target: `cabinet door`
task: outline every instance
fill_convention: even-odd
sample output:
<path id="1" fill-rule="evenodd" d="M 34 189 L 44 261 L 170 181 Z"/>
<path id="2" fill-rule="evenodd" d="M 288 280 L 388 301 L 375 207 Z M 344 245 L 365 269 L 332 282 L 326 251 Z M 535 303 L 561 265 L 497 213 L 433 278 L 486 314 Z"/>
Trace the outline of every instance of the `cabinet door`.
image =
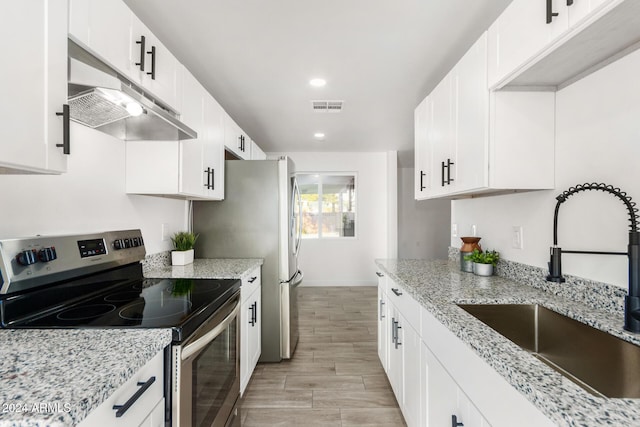
<path id="1" fill-rule="evenodd" d="M 452 77 L 449 73 L 436 87 L 429 96 L 432 104 L 432 121 L 428 133 L 432 151 L 431 168 L 431 183 L 430 196 L 437 196 L 451 192 L 455 187 L 456 160 L 455 155 L 455 138 L 453 124 L 453 106 Z"/>
<path id="2" fill-rule="evenodd" d="M 387 306 L 387 297 L 385 291 L 385 283 L 386 277 L 379 272 L 378 284 L 378 337 L 377 341 L 378 347 L 378 355 L 385 372 L 388 372 L 388 354 L 390 346 L 389 342 L 390 340 L 390 319 Z"/>
<path id="3" fill-rule="evenodd" d="M 388 309 L 389 321 L 389 336 L 388 340 L 389 346 L 388 369 L 387 374 L 398 403 L 402 406 L 403 396 L 403 359 L 402 355 L 403 335 L 403 331 L 399 312 L 396 307 L 389 303 Z"/>
<path id="4" fill-rule="evenodd" d="M 0 108 L 3 124 L 0 128 L 0 170 L 7 172 L 25 171 L 58 173 L 66 171 L 66 157 L 56 144 L 63 144 L 63 116 L 57 116 L 67 101 L 67 44 L 68 12 L 66 0 L 48 0 L 37 2 L 1 2 L 0 12 L 5 18 L 0 29 L 0 50 L 3 56 L 2 79 L 0 86 L 0 97 L 3 101 Z"/>
<path id="5" fill-rule="evenodd" d="M 205 135 L 204 120 L 204 99 L 206 91 L 195 78 L 189 72 L 185 72 L 182 77 L 183 83 L 181 120 L 194 129 L 198 134 L 198 139 L 194 140 L 190 140 L 180 141 L 180 177 L 179 192 L 196 196 L 201 196 L 205 194 L 206 173 L 203 166 L 203 155 Z"/>
<path id="6" fill-rule="evenodd" d="M 134 76 L 137 70 L 136 61 L 132 61 L 133 54 L 139 52 L 134 48 L 135 43 L 132 39 L 131 29 L 133 14 L 123 1 L 118 1 L 90 0 L 89 11 L 89 48 L 106 62 L 114 67 L 128 77 Z"/>
<path id="7" fill-rule="evenodd" d="M 165 46 L 160 41 L 138 18 L 133 15 L 131 27 L 132 41 L 133 45 L 144 36 L 145 38 L 145 50 L 144 69 L 137 68 L 136 73 L 138 77 L 135 80 L 167 106 L 177 110 L 178 93 L 177 93 L 179 73 L 179 64 L 177 60 Z M 131 56 L 135 59 L 131 62 L 140 62 L 140 56 L 141 52 L 135 51 Z M 140 49 L 137 43 L 135 49 Z"/>
<path id="8" fill-rule="evenodd" d="M 426 399 L 428 424 L 430 426 L 443 426 L 452 425 L 452 415 L 458 416 L 458 388 L 456 384 L 439 362 L 427 347 L 423 345 L 422 350 L 425 355 L 422 360 L 422 364 L 426 367 L 428 374 L 426 379 L 427 383 L 428 394 Z"/>
<path id="9" fill-rule="evenodd" d="M 256 142 L 252 140 L 251 143 L 251 159 L 254 160 L 265 160 L 267 157 L 264 151 L 260 148 Z"/>
<path id="10" fill-rule="evenodd" d="M 455 91 L 456 164 L 452 167 L 455 178 L 455 186 L 456 192 L 472 190 L 488 186 L 489 96 L 486 67 L 487 61 L 487 37 L 485 32 L 469 50 L 458 63 L 454 69 Z"/>
<path id="11" fill-rule="evenodd" d="M 515 72 L 551 42 L 567 30 L 569 18 L 564 0 L 552 0 L 550 11 L 559 15 L 552 17 L 551 23 L 547 23 L 547 0 L 514 0 L 496 20 L 489 29 L 488 34 L 489 39 L 488 70 L 490 87 L 494 88 L 508 75 Z"/>
<path id="12" fill-rule="evenodd" d="M 414 124 L 415 138 L 414 142 L 415 160 L 415 175 L 414 186 L 415 190 L 414 195 L 416 200 L 421 200 L 427 198 L 431 190 L 432 177 L 431 172 L 432 168 L 431 155 L 431 147 L 429 139 L 429 128 L 431 120 L 431 101 L 428 96 L 419 104 L 414 113 Z"/>
<path id="13" fill-rule="evenodd" d="M 226 149 L 238 157 L 245 160 L 251 159 L 246 154 L 250 154 L 250 150 L 247 149 L 247 143 L 250 147 L 250 141 L 248 137 L 229 115 L 225 113 L 224 129 L 225 135 L 224 140 Z"/>
<path id="14" fill-rule="evenodd" d="M 203 158 L 203 167 L 204 171 L 210 174 L 205 189 L 205 195 L 207 199 L 216 200 L 220 200 L 224 199 L 224 163 L 224 111 L 214 98 L 206 94 L 204 100 L 204 135 Z"/>
<path id="15" fill-rule="evenodd" d="M 252 302 L 254 306 L 253 314 L 254 318 L 250 328 L 249 341 L 249 377 L 251 377 L 261 354 L 261 316 L 262 312 L 261 303 L 261 287 L 258 288 L 253 295 Z"/>
<path id="16" fill-rule="evenodd" d="M 401 316 L 401 323 L 403 324 L 402 335 L 403 381 L 403 394 L 402 411 L 406 422 L 409 427 L 416 426 L 420 426 L 420 417 L 422 400 L 421 395 L 420 378 L 418 374 L 420 372 L 421 354 L 421 348 L 422 344 L 420 336 L 403 316 Z"/>

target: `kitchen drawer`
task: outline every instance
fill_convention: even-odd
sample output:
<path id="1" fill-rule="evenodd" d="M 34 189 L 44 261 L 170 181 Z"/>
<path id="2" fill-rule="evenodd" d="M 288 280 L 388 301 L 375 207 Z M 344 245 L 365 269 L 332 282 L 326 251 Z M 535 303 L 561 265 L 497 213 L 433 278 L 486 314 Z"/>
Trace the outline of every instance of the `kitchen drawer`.
<path id="1" fill-rule="evenodd" d="M 164 370 L 164 352 L 162 350 L 148 362 L 127 381 L 114 392 L 99 406 L 94 409 L 77 427 L 99 427 L 138 426 L 144 422 L 154 413 L 154 409 L 163 398 Z M 113 408 L 114 405 L 123 405 L 141 388 L 137 383 L 145 383 L 155 376 L 155 380 L 121 417 L 116 417 L 116 412 Z"/>
<path id="2" fill-rule="evenodd" d="M 389 278 L 387 281 L 387 291 L 388 301 L 392 303 L 416 331 L 420 331 L 420 304 L 400 286 Z"/>
<path id="3" fill-rule="evenodd" d="M 241 302 L 244 303 L 261 285 L 261 267 L 257 267 L 249 273 L 249 274 L 242 278 L 241 295 Z"/>

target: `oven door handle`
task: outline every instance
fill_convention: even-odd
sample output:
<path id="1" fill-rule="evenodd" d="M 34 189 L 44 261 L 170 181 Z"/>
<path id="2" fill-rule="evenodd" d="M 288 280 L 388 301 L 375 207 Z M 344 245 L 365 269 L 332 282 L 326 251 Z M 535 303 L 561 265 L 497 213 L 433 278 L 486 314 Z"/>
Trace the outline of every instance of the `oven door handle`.
<path id="1" fill-rule="evenodd" d="M 221 332 L 225 330 L 238 314 L 240 306 L 239 302 L 231 313 L 219 324 L 213 329 L 192 343 L 183 348 L 181 355 L 181 360 L 186 360 L 206 346 L 216 338 Z"/>

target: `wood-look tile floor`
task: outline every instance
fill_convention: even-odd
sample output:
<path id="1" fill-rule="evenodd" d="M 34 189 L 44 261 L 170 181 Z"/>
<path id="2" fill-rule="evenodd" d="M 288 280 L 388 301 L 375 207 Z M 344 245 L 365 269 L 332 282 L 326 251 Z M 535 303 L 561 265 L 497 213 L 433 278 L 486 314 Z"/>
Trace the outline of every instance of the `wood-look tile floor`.
<path id="1" fill-rule="evenodd" d="M 259 363 L 241 401 L 241 421 L 243 427 L 270 426 L 320 426 L 324 427 L 373 426 L 399 427 L 405 424 L 391 388 L 377 354 L 377 287 L 301 287 L 299 292 L 300 339 L 293 359 L 279 363 Z"/>

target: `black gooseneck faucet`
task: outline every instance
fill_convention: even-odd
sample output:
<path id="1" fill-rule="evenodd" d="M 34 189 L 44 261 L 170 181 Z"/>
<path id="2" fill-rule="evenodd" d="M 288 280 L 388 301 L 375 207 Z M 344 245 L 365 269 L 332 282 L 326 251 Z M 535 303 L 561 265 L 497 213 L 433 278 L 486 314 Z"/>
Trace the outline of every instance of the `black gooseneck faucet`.
<path id="1" fill-rule="evenodd" d="M 620 255 L 627 255 L 629 263 L 629 285 L 628 293 L 625 297 L 625 312 L 624 329 L 631 332 L 640 333 L 640 233 L 638 229 L 638 209 L 636 205 L 626 193 L 615 187 L 601 183 L 585 183 L 571 187 L 556 197 L 557 202 L 554 215 L 553 245 L 550 250 L 549 274 L 546 280 L 561 283 L 565 281 L 561 269 L 561 253 Z M 586 251 L 569 250 L 562 250 L 558 245 L 557 240 L 558 216 L 560 205 L 566 201 L 568 197 L 580 192 L 592 190 L 607 192 L 618 198 L 624 203 L 628 211 L 630 224 L 629 241 L 627 252 Z"/>

